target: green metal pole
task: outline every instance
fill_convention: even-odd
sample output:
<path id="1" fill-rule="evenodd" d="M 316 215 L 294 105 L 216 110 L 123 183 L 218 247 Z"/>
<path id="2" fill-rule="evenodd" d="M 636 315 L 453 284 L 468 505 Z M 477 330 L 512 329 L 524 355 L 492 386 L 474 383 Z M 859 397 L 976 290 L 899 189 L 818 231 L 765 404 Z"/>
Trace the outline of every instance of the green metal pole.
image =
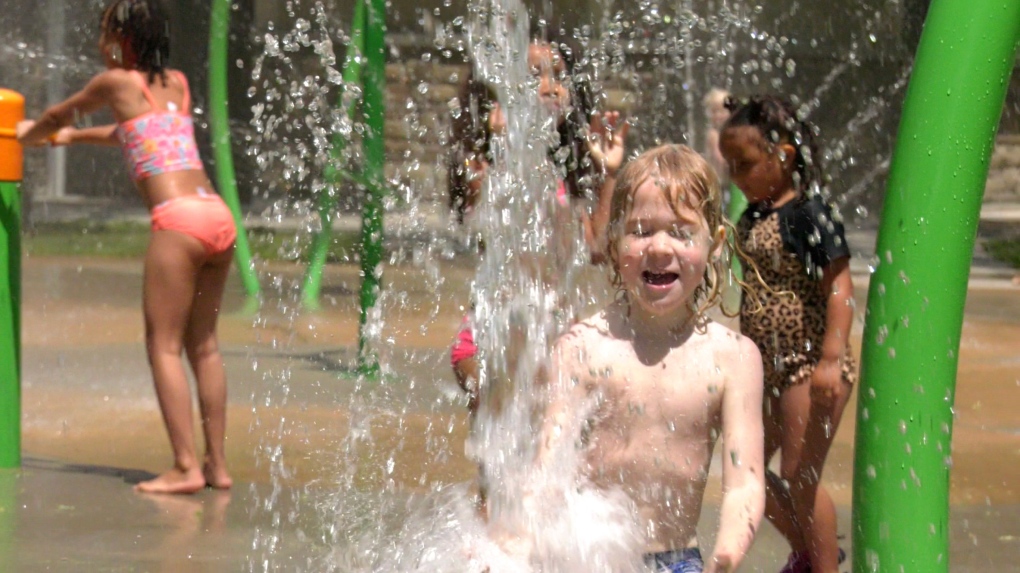
<path id="1" fill-rule="evenodd" d="M 857 416 L 853 506 L 853 562 L 855 572 L 944 572 L 949 570 L 948 499 L 955 376 L 970 265 L 990 155 L 1020 37 L 1020 2 L 999 0 L 933 0 L 927 16 L 904 105 L 877 242 L 878 268 L 871 278 L 862 354 L 862 367 Z"/>
<path id="2" fill-rule="evenodd" d="M 231 210 L 238 230 L 235 249 L 235 258 L 245 290 L 249 297 L 248 309 L 253 310 L 257 307 L 260 288 L 252 260 L 251 251 L 245 229 L 237 189 L 230 139 L 227 99 L 227 52 L 230 12 L 232 0 L 213 0 L 211 7 L 209 53 L 209 114 L 217 184 L 220 194 Z"/>
<path id="3" fill-rule="evenodd" d="M 319 194 L 319 215 L 322 228 L 314 235 L 309 265 L 302 286 L 302 303 L 307 309 L 318 310 L 322 276 L 332 236 L 332 223 L 336 205 L 337 185 L 341 179 L 338 165 L 347 142 L 345 138 L 336 134 L 333 139 L 331 154 L 333 164 L 327 167 L 325 175 L 327 183 L 326 190 Z M 351 39 L 348 46 L 342 73 L 342 94 L 339 104 L 343 113 L 350 114 L 350 106 L 354 102 L 347 102 L 343 96 L 349 87 L 361 82 L 361 57 L 364 52 L 365 0 L 356 0 L 352 24 Z"/>
<path id="4" fill-rule="evenodd" d="M 727 208 L 727 217 L 734 226 L 736 226 L 748 205 L 747 198 L 737 186 L 731 183 L 730 186 L 730 199 Z M 734 254 L 731 263 L 733 272 L 736 277 L 742 279 L 742 268 L 738 257 Z M 730 239 L 735 240 L 735 236 Z"/>
<path id="5" fill-rule="evenodd" d="M 20 466 L 20 404 L 20 276 L 21 256 L 20 233 L 21 207 L 19 184 L 14 182 L 0 181 L 0 425 L 0 468 L 14 468 Z"/>
<path id="6" fill-rule="evenodd" d="M 0 468 L 19 468 L 21 460 L 21 398 L 20 375 L 21 353 L 20 336 L 21 254 L 21 200 L 19 188 L 23 173 L 23 149 L 16 139 L 15 129 L 18 122 L 24 118 L 24 98 L 16 92 L 0 89 Z"/>
<path id="7" fill-rule="evenodd" d="M 360 298 L 361 307 L 359 337 L 359 371 L 366 374 L 375 374 L 378 370 L 377 358 L 370 346 L 366 328 L 369 315 L 377 301 L 382 273 L 383 209 L 385 145 L 384 136 L 385 106 L 385 14 L 386 0 L 371 0 L 368 11 L 364 46 L 365 50 L 366 64 L 364 71 L 363 112 L 366 131 L 363 141 L 365 178 L 368 182 L 362 215 L 361 248 L 361 260 L 362 280 Z"/>
<path id="8" fill-rule="evenodd" d="M 16 570 L 15 559 L 16 544 L 15 537 L 17 530 L 17 506 L 20 471 L 0 468 L 0 563 L 7 563 L 10 570 Z"/>

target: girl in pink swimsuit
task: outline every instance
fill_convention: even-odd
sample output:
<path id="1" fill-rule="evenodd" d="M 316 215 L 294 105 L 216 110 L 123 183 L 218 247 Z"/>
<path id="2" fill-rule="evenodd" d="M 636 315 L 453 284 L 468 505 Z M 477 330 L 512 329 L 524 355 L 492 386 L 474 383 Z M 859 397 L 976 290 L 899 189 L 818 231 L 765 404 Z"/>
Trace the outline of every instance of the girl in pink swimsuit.
<path id="1" fill-rule="evenodd" d="M 623 161 L 628 124 L 621 121 L 618 112 L 594 113 L 593 108 L 593 93 L 583 74 L 576 74 L 580 52 L 563 41 L 536 39 L 529 45 L 528 62 L 538 81 L 538 95 L 542 104 L 555 113 L 560 143 L 549 151 L 549 157 L 561 172 L 556 194 L 562 204 L 572 200 L 589 200 L 590 209 L 582 210 L 581 222 L 592 262 L 598 264 L 605 262 L 603 243 L 616 171 Z M 505 130 L 506 119 L 494 94 L 485 84 L 469 75 L 458 97 L 460 110 L 452 119 L 453 150 L 449 157 L 449 204 L 463 224 L 478 202 L 490 159 L 490 137 Z M 479 368 L 470 317 L 464 320 L 451 349 L 450 359 L 458 384 L 468 393 L 470 412 L 477 408 Z"/>
<path id="2" fill-rule="evenodd" d="M 18 127 L 18 139 L 25 145 L 88 143 L 121 146 L 133 179 L 152 215 L 152 235 L 145 259 L 143 297 L 147 351 L 157 395 L 174 455 L 172 468 L 153 479 L 136 484 L 136 491 L 156 493 L 192 493 L 207 486 L 224 489 L 233 485 L 225 465 L 226 377 L 216 334 L 217 319 L 232 258 L 236 233 L 233 215 L 213 189 L 200 161 L 194 137 L 187 80 L 181 72 L 166 67 L 169 54 L 169 25 L 157 0 L 113 0 L 103 13 L 100 49 L 108 69 L 94 77 L 80 92 L 46 110 L 37 121 L 23 121 Z M 185 351 L 196 379 L 205 441 L 204 459 L 199 458 L 194 444 L 191 395 L 181 355 Z M 110 107 L 117 124 L 83 129 L 70 127 L 75 117 Z"/>

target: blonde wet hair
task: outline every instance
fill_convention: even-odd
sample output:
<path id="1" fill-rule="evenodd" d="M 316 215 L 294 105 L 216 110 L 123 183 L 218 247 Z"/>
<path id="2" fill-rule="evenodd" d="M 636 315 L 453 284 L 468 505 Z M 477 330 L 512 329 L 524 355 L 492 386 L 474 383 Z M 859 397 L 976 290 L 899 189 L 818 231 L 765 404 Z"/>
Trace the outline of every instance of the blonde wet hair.
<path id="1" fill-rule="evenodd" d="M 622 291 L 622 280 L 619 268 L 619 242 L 623 235 L 624 221 L 631 208 L 636 191 L 647 179 L 654 178 L 677 217 L 681 217 L 680 209 L 682 204 L 703 216 L 710 236 L 722 225 L 729 233 L 734 229 L 722 215 L 722 195 L 718 176 L 705 159 L 686 145 L 666 144 L 646 151 L 627 163 L 619 172 L 612 197 L 610 218 L 607 231 L 608 251 L 612 269 L 612 284 Z M 721 253 L 710 260 L 702 282 L 695 290 L 692 302 L 701 304 L 691 308 L 698 317 L 721 299 L 722 278 L 729 273 L 729 245 L 724 239 Z"/>

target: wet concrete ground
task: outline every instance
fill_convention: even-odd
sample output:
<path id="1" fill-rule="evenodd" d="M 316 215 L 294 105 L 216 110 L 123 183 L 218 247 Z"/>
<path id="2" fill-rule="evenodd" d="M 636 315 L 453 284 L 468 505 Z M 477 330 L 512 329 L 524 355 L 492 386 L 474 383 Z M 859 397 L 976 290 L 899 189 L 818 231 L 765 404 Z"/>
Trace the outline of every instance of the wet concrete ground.
<path id="1" fill-rule="evenodd" d="M 206 491 L 185 497 L 135 495 L 129 485 L 166 468 L 169 451 L 145 362 L 140 309 L 141 261 L 38 258 L 25 260 L 23 274 L 23 468 L 19 471 L 0 471 L 0 571 L 173 571 L 322 570 L 309 556 L 326 554 L 330 547 L 313 533 L 323 527 L 321 502 L 341 494 L 338 475 L 344 472 L 340 448 L 349 428 L 350 397 L 366 390 L 340 371 L 357 340 L 357 268 L 332 266 L 325 277 L 324 310 L 293 316 L 290 304 L 273 298 L 257 316 L 240 313 L 245 303 L 239 284 L 231 282 L 220 330 L 230 388 L 227 456 L 236 484 L 231 492 Z M 1020 290 L 1004 279 L 994 277 L 972 280 L 960 353 L 951 491 L 952 572 L 1020 571 L 1020 417 L 1014 411 L 1020 392 Z M 386 459 L 373 460 L 372 454 L 393 453 L 392 487 L 405 494 L 425 491 L 432 485 L 470 482 L 475 470 L 462 454 L 467 424 L 448 366 L 447 347 L 460 323 L 472 270 L 463 264 L 444 264 L 439 287 L 418 269 L 387 269 L 391 290 L 408 294 L 387 299 L 383 355 L 393 374 L 370 392 L 395 413 L 370 422 L 371 447 L 361 454 L 368 473 L 352 478 L 358 487 L 371 486 Z M 825 477 L 840 509 L 840 532 L 849 539 L 854 404 L 836 440 Z M 786 546 L 768 525 L 761 532 L 744 571 L 777 571 L 785 559 Z M 705 545 L 709 545 L 719 498 L 717 485 L 710 491 L 704 519 Z M 274 494 L 284 501 L 277 509 L 290 516 L 277 525 L 260 504 Z M 299 278 L 298 269 L 282 266 L 266 269 L 286 285 Z M 287 474 L 272 473 L 271 449 L 281 448 Z M 282 538 L 271 552 L 264 544 L 266 530 Z M 857 275 L 856 284 L 862 310 L 866 275 Z"/>

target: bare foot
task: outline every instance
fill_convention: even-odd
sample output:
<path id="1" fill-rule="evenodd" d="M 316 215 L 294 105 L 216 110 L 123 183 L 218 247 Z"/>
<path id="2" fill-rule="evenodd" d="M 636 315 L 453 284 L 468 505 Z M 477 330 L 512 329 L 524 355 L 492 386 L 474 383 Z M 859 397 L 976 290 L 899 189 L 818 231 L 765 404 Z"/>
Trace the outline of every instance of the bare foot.
<path id="1" fill-rule="evenodd" d="M 231 478 L 224 467 L 214 465 L 208 461 L 203 465 L 204 484 L 214 489 L 220 489 L 225 490 L 231 488 L 233 482 Z"/>
<path id="2" fill-rule="evenodd" d="M 194 493 L 204 488 L 206 484 L 205 479 L 200 471 L 196 469 L 185 471 L 174 468 L 151 480 L 138 483 L 134 488 L 135 492 L 145 493 L 188 494 Z"/>

